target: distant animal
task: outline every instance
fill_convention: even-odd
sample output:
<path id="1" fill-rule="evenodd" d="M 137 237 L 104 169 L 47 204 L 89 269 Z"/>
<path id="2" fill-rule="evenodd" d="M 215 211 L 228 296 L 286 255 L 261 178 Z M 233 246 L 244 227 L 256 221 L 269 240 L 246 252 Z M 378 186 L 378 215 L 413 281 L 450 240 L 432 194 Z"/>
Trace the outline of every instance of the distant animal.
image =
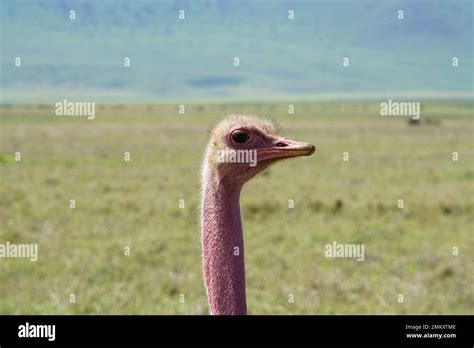
<path id="1" fill-rule="evenodd" d="M 439 119 L 431 118 L 425 118 L 424 122 L 421 121 L 421 118 L 416 119 L 410 118 L 407 121 L 408 125 L 419 125 L 424 124 L 434 126 L 440 126 L 441 122 Z"/>
<path id="2" fill-rule="evenodd" d="M 407 121 L 409 125 L 420 125 L 420 119 L 409 118 Z"/>
<path id="3" fill-rule="evenodd" d="M 273 123 L 258 117 L 242 115 L 231 115 L 224 119 L 212 129 L 205 154 L 202 169 L 201 213 L 201 237 L 204 278 L 211 314 L 218 315 L 247 315 L 245 270 L 244 261 L 244 243 L 239 200 L 243 185 L 272 164 L 280 160 L 300 156 L 309 156 L 315 152 L 315 146 L 308 143 L 291 140 L 279 135 L 279 128 Z M 256 162 L 246 161 L 252 158 L 254 153 Z M 231 153 L 228 157 L 222 155 Z"/>

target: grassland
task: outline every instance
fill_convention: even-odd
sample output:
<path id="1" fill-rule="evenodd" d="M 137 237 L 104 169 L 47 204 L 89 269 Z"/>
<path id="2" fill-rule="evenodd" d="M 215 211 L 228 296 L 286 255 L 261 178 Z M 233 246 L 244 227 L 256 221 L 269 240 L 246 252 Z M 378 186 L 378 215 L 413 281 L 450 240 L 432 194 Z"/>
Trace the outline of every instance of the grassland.
<path id="1" fill-rule="evenodd" d="M 252 113 L 269 117 L 282 124 L 284 135 L 316 144 L 316 156 L 290 160 L 274 166 L 246 186 L 241 200 L 245 232 L 248 304 L 251 314 L 365 314 L 474 313 L 472 256 L 474 223 L 474 162 L 472 105 L 422 104 L 422 125 L 410 126 L 403 117 L 381 117 L 378 104 L 295 104 L 295 115 L 287 114 L 287 104 L 187 104 L 185 115 L 178 114 L 176 105 L 98 105 L 95 120 L 54 116 L 53 106 L 5 106 L 0 109 L 0 221 L 0 243 L 39 243 L 39 258 L 36 263 L 25 259 L 0 259 L 0 314 L 207 314 L 208 310 L 201 274 L 198 213 L 199 195 L 199 170 L 209 126 L 227 113 Z M 324 246 L 335 241 L 342 243 L 365 243 L 366 253 L 364 262 L 349 259 L 329 259 L 324 256 Z M 131 162 L 123 161 L 123 152 L 131 152 Z M 70 198 L 76 199 L 76 209 L 69 209 Z M 452 161 L 452 152 L 459 152 L 459 162 Z M 16 162 L 13 155 L 21 151 L 22 161 Z M 396 207 L 399 198 L 404 199 L 404 209 Z M 349 152 L 349 162 L 342 161 L 343 152 Z M 288 208 L 288 199 L 296 201 L 293 209 Z M 185 199 L 185 209 L 179 208 L 179 199 Z M 288 294 L 295 294 L 294 304 L 288 301 Z M 453 247 L 459 247 L 459 256 L 453 256 Z M 70 303 L 70 294 L 76 294 L 76 303 Z M 398 294 L 404 294 L 404 303 L 398 303 Z M 132 253 L 124 256 L 127 245 Z M 427 118 L 441 122 L 426 123 Z"/>

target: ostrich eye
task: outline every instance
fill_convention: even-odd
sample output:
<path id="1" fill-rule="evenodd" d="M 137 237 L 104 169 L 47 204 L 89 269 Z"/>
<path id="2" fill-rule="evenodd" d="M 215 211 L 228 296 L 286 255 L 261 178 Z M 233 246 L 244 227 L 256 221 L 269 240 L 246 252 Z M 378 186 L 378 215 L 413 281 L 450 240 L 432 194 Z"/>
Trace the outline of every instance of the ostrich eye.
<path id="1" fill-rule="evenodd" d="M 236 130 L 231 134 L 231 138 L 233 142 L 240 144 L 246 143 L 250 139 L 250 135 L 245 131 L 241 130 Z"/>

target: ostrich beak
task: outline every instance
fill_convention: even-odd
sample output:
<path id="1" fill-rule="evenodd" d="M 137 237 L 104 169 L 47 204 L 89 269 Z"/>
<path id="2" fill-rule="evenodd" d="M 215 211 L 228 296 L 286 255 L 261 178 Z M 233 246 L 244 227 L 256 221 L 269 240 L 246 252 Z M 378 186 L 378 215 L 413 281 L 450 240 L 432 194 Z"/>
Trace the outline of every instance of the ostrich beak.
<path id="1" fill-rule="evenodd" d="M 283 138 L 276 145 L 279 151 L 286 156 L 292 157 L 303 156 L 307 156 L 311 155 L 316 151 L 316 147 L 313 144 L 291 140 L 292 139 Z"/>
<path id="2" fill-rule="evenodd" d="M 262 149 L 259 152 L 259 161 L 274 160 L 296 157 L 303 156 L 307 156 L 311 155 L 316 151 L 316 147 L 312 144 L 304 142 L 301 142 L 285 138 L 280 138 L 273 146 Z"/>

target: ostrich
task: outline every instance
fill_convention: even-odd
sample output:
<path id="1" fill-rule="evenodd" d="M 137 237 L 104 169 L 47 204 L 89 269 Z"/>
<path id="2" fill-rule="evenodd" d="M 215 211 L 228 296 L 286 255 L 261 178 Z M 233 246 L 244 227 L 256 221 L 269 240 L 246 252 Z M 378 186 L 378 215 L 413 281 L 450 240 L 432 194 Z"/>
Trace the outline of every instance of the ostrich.
<path id="1" fill-rule="evenodd" d="M 244 257 L 244 243 L 239 201 L 241 189 L 245 183 L 276 161 L 287 158 L 314 154 L 315 145 L 291 140 L 278 135 L 279 130 L 273 123 L 257 117 L 241 115 L 230 115 L 219 123 L 212 129 L 206 151 L 202 169 L 201 226 L 201 237 L 204 278 L 211 314 L 216 315 L 247 315 Z M 236 163 L 239 156 L 229 157 L 224 162 L 221 153 L 230 149 L 238 155 L 239 151 L 256 155 L 256 163 Z"/>

